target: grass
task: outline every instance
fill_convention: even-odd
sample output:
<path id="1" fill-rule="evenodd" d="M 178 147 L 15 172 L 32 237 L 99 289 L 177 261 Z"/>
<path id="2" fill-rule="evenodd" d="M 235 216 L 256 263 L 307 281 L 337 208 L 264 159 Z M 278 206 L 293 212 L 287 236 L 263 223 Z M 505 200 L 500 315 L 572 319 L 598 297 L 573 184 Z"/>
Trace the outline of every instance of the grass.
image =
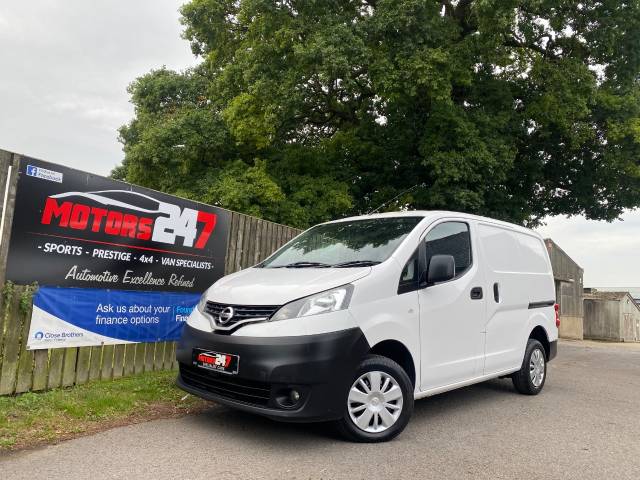
<path id="1" fill-rule="evenodd" d="M 50 443 L 118 426 L 152 419 L 184 415 L 204 409 L 206 402 L 183 392 L 174 385 L 176 371 L 164 371 L 143 374 L 111 381 L 98 381 L 65 389 L 58 389 L 40 393 L 27 393 L 15 396 L 0 397 L 0 452 L 20 449 Z"/>

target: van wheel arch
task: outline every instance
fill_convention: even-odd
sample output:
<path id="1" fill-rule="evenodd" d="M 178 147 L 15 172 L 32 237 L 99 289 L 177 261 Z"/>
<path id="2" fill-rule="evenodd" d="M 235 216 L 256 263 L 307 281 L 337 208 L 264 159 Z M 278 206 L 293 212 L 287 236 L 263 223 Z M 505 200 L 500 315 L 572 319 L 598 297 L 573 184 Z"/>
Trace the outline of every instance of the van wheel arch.
<path id="1" fill-rule="evenodd" d="M 540 324 L 533 329 L 529 335 L 528 339 L 534 339 L 539 341 L 542 345 L 544 347 L 546 359 L 548 361 L 550 357 L 550 342 L 546 330 Z"/>
<path id="2" fill-rule="evenodd" d="M 416 382 L 416 374 L 414 361 L 410 352 L 404 344 L 396 340 L 385 340 L 372 347 L 368 353 L 370 354 L 384 356 L 394 361 L 404 369 L 415 388 Z"/>

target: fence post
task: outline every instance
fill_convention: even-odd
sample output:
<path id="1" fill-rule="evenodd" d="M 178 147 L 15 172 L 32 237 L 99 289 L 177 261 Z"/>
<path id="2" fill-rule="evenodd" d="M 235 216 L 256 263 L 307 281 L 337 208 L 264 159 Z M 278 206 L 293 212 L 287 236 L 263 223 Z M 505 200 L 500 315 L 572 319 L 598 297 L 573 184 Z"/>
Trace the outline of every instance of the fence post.
<path id="1" fill-rule="evenodd" d="M 34 360 L 33 383 L 32 389 L 35 391 L 41 390 L 45 390 L 47 388 L 48 372 L 48 350 L 36 350 L 34 353 Z"/>
<path id="2" fill-rule="evenodd" d="M 28 337 L 32 305 L 29 304 L 26 311 L 22 311 L 23 305 L 21 299 L 23 293 L 15 292 L 14 294 L 20 299 L 18 305 L 19 311 L 11 312 L 22 324 L 22 332 L 21 337 L 15 393 L 20 393 L 28 391 L 33 387 L 33 383 L 32 378 L 34 362 L 34 352 L 27 349 Z M 23 292 L 27 291 L 25 287 L 25 290 L 19 289 Z"/>
<path id="3" fill-rule="evenodd" d="M 4 339 L 3 360 L 0 372 L 0 395 L 13 394 L 15 389 L 19 360 L 21 329 L 22 325 L 21 318 L 18 314 L 20 306 L 20 298 L 22 291 L 22 287 L 14 287 L 11 283 L 4 287 L 3 294 L 4 300 L 1 312 L 4 319 L 6 333 Z"/>
<path id="4" fill-rule="evenodd" d="M 118 344 L 120 345 L 115 345 L 114 349 L 113 372 L 113 377 L 114 379 L 122 377 L 124 373 L 125 350 L 126 344 Z"/>
<path id="5" fill-rule="evenodd" d="M 89 379 L 89 370 L 91 351 L 92 347 L 87 346 L 78 348 L 77 359 L 75 382 L 77 384 L 82 384 L 86 383 Z"/>
<path id="6" fill-rule="evenodd" d="M 0 223 L 3 227 L 0 233 L 0 285 L 4 285 L 6 277 L 6 269 L 7 259 L 15 206 L 15 200 L 17 189 L 17 184 L 20 167 L 20 156 L 4 151 L 0 151 L 2 158 L 0 179 L 4 180 L 1 185 L 0 194 L 0 201 L 2 205 L 2 210 L 0 213 Z"/>
<path id="7" fill-rule="evenodd" d="M 71 348 L 66 348 L 65 351 L 63 368 L 62 377 L 62 387 L 70 386 L 74 384 L 76 379 L 76 374 L 77 360 L 78 348 L 73 347 Z"/>

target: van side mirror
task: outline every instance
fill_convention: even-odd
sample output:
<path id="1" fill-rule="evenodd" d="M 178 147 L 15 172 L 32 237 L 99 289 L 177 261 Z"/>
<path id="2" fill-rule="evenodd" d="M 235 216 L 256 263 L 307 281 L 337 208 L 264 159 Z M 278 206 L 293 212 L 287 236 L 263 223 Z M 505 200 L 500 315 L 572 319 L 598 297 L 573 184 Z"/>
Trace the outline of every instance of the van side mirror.
<path id="1" fill-rule="evenodd" d="M 455 277 L 455 258 L 451 255 L 444 255 L 438 254 L 431 257 L 427 270 L 426 281 L 427 285 L 430 285 L 450 280 Z"/>

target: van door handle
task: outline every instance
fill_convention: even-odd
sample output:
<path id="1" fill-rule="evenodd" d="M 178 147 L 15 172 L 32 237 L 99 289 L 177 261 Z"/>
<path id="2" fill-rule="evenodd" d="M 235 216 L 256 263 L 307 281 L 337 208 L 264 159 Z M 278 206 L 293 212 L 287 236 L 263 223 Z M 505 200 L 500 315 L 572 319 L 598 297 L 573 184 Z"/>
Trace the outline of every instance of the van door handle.
<path id="1" fill-rule="evenodd" d="M 493 284 L 493 287 L 494 299 L 496 303 L 499 303 L 500 301 L 499 285 L 497 282 Z"/>
<path id="2" fill-rule="evenodd" d="M 484 298 L 483 297 L 483 292 L 482 287 L 474 287 L 473 289 L 472 287 L 470 294 L 470 298 L 475 300 Z"/>

